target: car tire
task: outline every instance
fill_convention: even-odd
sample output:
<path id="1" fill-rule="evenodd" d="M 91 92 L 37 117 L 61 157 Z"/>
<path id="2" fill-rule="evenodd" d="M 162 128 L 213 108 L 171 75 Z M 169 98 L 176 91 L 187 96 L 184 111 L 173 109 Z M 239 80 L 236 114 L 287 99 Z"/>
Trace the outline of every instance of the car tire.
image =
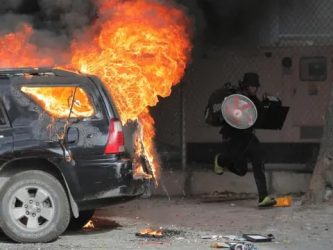
<path id="1" fill-rule="evenodd" d="M 31 170 L 16 174 L 9 179 L 0 191 L 0 197 L 2 197 L 2 201 L 0 205 L 0 225 L 3 231 L 8 237 L 17 242 L 26 243 L 49 242 L 55 239 L 65 231 L 69 223 L 71 213 L 67 196 L 63 187 L 59 181 L 55 177 L 48 173 L 41 171 Z"/>
<path id="2" fill-rule="evenodd" d="M 81 211 L 79 212 L 79 216 L 78 218 L 72 217 L 69 224 L 68 229 L 70 231 L 75 231 L 79 230 L 90 221 L 93 216 L 95 211 L 96 210 L 87 210 L 85 211 Z"/>

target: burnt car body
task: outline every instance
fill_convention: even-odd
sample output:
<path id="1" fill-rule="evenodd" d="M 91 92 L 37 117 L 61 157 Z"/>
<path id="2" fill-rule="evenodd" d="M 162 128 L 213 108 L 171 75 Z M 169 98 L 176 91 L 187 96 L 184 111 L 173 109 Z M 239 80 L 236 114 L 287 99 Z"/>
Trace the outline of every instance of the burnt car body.
<path id="1" fill-rule="evenodd" d="M 50 235 L 43 235 L 40 230 L 47 232 L 45 222 L 50 223 L 51 217 L 55 218 L 57 214 L 57 192 L 53 195 L 51 180 L 47 184 L 39 183 L 45 178 L 38 175 L 45 173 L 60 183 L 66 196 L 70 212 L 64 211 L 71 216 L 71 223 L 79 222 L 80 226 L 92 217 L 93 209 L 138 197 L 145 191 L 143 180 L 134 180 L 132 172 L 132 162 L 119 138 L 112 138 L 112 132 L 118 136 L 123 136 L 119 117 L 111 98 L 98 78 L 55 69 L 30 69 L 0 70 L 0 90 L 1 94 L 0 105 L 0 183 L 1 202 L 16 203 L 0 207 L 0 217 L 1 226 L 6 234 L 15 241 L 24 242 L 44 242 L 52 240 L 69 224 L 64 220 L 62 228 Z M 26 94 L 21 91 L 23 87 L 70 87 L 79 88 L 86 92 L 94 108 L 94 115 L 90 117 L 76 118 L 69 115 L 67 119 L 53 119 L 45 110 Z M 44 208 L 49 214 L 37 218 L 37 211 L 43 211 L 43 207 L 39 207 L 41 202 L 45 203 Z M 11 210 L 27 214 L 26 216 L 13 211 L 13 220 L 8 222 L 4 219 Z M 22 185 L 18 187 L 12 187 L 16 175 Z M 18 192 L 14 198 L 5 192 L 11 188 L 12 193 Z M 35 180 L 27 181 L 25 188 L 24 183 L 28 176 L 35 176 Z M 42 192 L 44 201 L 38 202 L 37 198 Z M 112 150 L 114 142 L 120 144 L 116 150 Z M 22 230 L 22 234 L 15 234 L 17 230 Z M 20 173 L 25 173 L 26 177 L 20 177 Z M 35 216 L 29 221 L 31 214 Z M 28 195 L 24 194 L 27 189 Z M 51 197 L 46 198 L 47 194 Z"/>

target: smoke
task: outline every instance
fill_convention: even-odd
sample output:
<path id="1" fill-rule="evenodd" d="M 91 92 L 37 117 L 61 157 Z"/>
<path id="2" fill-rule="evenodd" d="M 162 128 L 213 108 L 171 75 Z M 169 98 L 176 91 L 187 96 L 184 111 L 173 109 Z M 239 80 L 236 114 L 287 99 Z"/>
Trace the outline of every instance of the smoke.
<path id="1" fill-rule="evenodd" d="M 0 12 L 1 11 L 17 10 L 21 5 L 23 0 L 9 0 L 11 1 L 1 2 Z"/>
<path id="2" fill-rule="evenodd" d="M 31 41 L 40 47 L 46 46 L 64 48 L 70 41 L 76 34 L 81 32 L 94 21 L 97 12 L 92 0 L 12 0 L 1 3 L 0 10 L 0 20 L 1 24 L 0 29 L 0 36 L 11 32 L 15 32 L 24 24 L 28 24 L 32 26 L 35 31 Z"/>
<path id="3" fill-rule="evenodd" d="M 222 0 L 224 1 L 216 0 L 197 0 L 199 6 L 202 10 L 206 23 L 206 30 L 205 37 L 207 42 L 217 45 L 238 44 L 247 44 L 251 42 L 256 42 L 260 33 L 262 25 L 262 21 L 265 19 L 272 1 L 268 0 Z"/>
<path id="4" fill-rule="evenodd" d="M 2 35 L 6 33 L 14 31 L 17 27 L 19 25 L 22 23 L 31 23 L 32 21 L 32 16 L 28 15 L 21 11 L 23 0 L 12 0 L 10 1 L 2 1 L 0 7 L 0 24 L 1 22 L 0 30 L 0 34 Z"/>
<path id="5" fill-rule="evenodd" d="M 96 15 L 96 9 L 94 5 L 91 0 L 74 0 L 70 1 L 66 0 L 59 0 L 55 1 L 45 0 L 38 0 L 40 11 L 36 21 L 35 19 L 35 25 L 39 28 L 50 30 L 57 32 L 63 33 L 70 37 L 70 36 L 83 29 L 91 23 L 93 19 Z"/>
<path id="6" fill-rule="evenodd" d="M 30 16 L 26 15 L 18 15 L 10 12 L 5 14 L 0 14 L 0 24 L 1 22 L 0 31 L 0 35 L 3 35 L 7 33 L 15 31 L 20 24 L 25 23 L 31 23 L 32 19 Z"/>
<path id="7" fill-rule="evenodd" d="M 84 40 L 88 46 L 91 38 L 95 37 L 94 32 L 99 32 L 103 23 L 110 20 L 116 16 L 121 20 L 125 17 L 121 13 L 122 8 L 135 3 L 145 2 L 141 0 L 52 0 L 7 0 L 0 4 L 0 38 L 4 38 L 8 34 L 13 32 L 15 36 L 26 32 L 25 26 L 33 29 L 28 34 L 28 38 L 23 41 L 21 47 L 23 52 L 25 47 L 32 45 L 36 54 L 41 58 L 45 57 L 57 65 L 66 65 L 69 61 L 71 54 L 72 45 L 76 42 L 82 43 Z M 168 24 L 151 9 L 142 10 L 137 13 L 140 18 L 145 15 L 145 19 L 153 22 L 155 26 L 167 26 Z M 146 0 L 146 2 L 158 2 L 168 6 L 175 6 L 179 9 L 180 5 L 168 0 Z M 4 43 L 13 43 L 13 40 L 7 37 Z M 174 16 L 175 22 L 178 22 L 179 16 Z M 10 52 L 4 49 L 3 53 L 10 54 Z"/>

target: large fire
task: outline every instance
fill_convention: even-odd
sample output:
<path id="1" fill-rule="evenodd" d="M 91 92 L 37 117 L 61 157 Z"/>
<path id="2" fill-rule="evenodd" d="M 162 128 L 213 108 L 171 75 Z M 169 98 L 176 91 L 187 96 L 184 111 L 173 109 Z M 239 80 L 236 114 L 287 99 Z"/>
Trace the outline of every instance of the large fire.
<path id="1" fill-rule="evenodd" d="M 30 39 L 33 33 L 32 27 L 25 23 L 16 33 L 10 33 L 0 37 L 0 67 L 4 68 L 17 67 L 29 67 L 47 66 L 55 64 L 52 57 L 46 56 L 40 54 L 37 46 L 30 43 Z"/>
<path id="2" fill-rule="evenodd" d="M 69 116 L 77 118 L 90 117 L 94 115 L 95 111 L 91 102 L 91 101 L 83 89 L 74 87 L 57 87 L 52 86 L 48 87 L 22 87 L 20 90 L 30 96 L 37 103 L 42 107 L 53 117 L 58 118 L 68 118 Z"/>
<path id="3" fill-rule="evenodd" d="M 143 154 L 151 169 L 150 174 L 157 181 L 159 177 L 159 163 L 158 158 L 154 150 L 153 139 L 155 135 L 154 126 L 154 121 L 149 112 L 148 107 L 156 106 L 159 97 L 166 97 L 170 95 L 172 86 L 180 82 L 188 62 L 191 46 L 188 25 L 189 21 L 182 11 L 166 1 L 138 0 L 123 1 L 119 0 L 98 0 L 99 16 L 90 29 L 72 42 L 70 52 L 71 62 L 66 65 L 55 65 L 50 57 L 41 58 L 37 47 L 29 43 L 29 39 L 33 32 L 30 26 L 25 25 L 20 31 L 0 37 L 1 55 L 0 67 L 7 67 L 52 65 L 99 76 L 112 96 L 120 113 L 123 124 L 129 121 L 137 121 L 139 126 L 135 142 L 137 156 Z M 144 172 L 141 161 L 137 160 L 135 166 L 135 172 L 139 174 Z M 44 97 L 39 93 L 39 99 Z"/>

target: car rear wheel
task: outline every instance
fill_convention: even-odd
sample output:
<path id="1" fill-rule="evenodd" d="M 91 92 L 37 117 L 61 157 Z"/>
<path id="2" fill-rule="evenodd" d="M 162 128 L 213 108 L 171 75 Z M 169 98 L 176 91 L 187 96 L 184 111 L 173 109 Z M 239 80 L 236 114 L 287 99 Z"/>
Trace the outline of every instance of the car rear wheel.
<path id="1" fill-rule="evenodd" d="M 68 230 L 73 231 L 79 230 L 90 221 L 93 216 L 95 211 L 96 210 L 87 210 L 85 211 L 80 211 L 79 216 L 80 217 L 76 218 L 72 217 L 69 224 L 68 229 Z"/>
<path id="2" fill-rule="evenodd" d="M 4 233 L 10 238 L 15 241 L 24 243 L 47 242 L 51 241 L 55 239 L 66 230 L 70 219 L 70 208 L 66 194 L 61 184 L 56 178 L 49 174 L 41 171 L 32 170 L 19 173 L 11 177 L 9 181 L 4 185 L 0 193 L 0 197 L 2 197 L 2 201 L 0 205 L 0 225 Z"/>

